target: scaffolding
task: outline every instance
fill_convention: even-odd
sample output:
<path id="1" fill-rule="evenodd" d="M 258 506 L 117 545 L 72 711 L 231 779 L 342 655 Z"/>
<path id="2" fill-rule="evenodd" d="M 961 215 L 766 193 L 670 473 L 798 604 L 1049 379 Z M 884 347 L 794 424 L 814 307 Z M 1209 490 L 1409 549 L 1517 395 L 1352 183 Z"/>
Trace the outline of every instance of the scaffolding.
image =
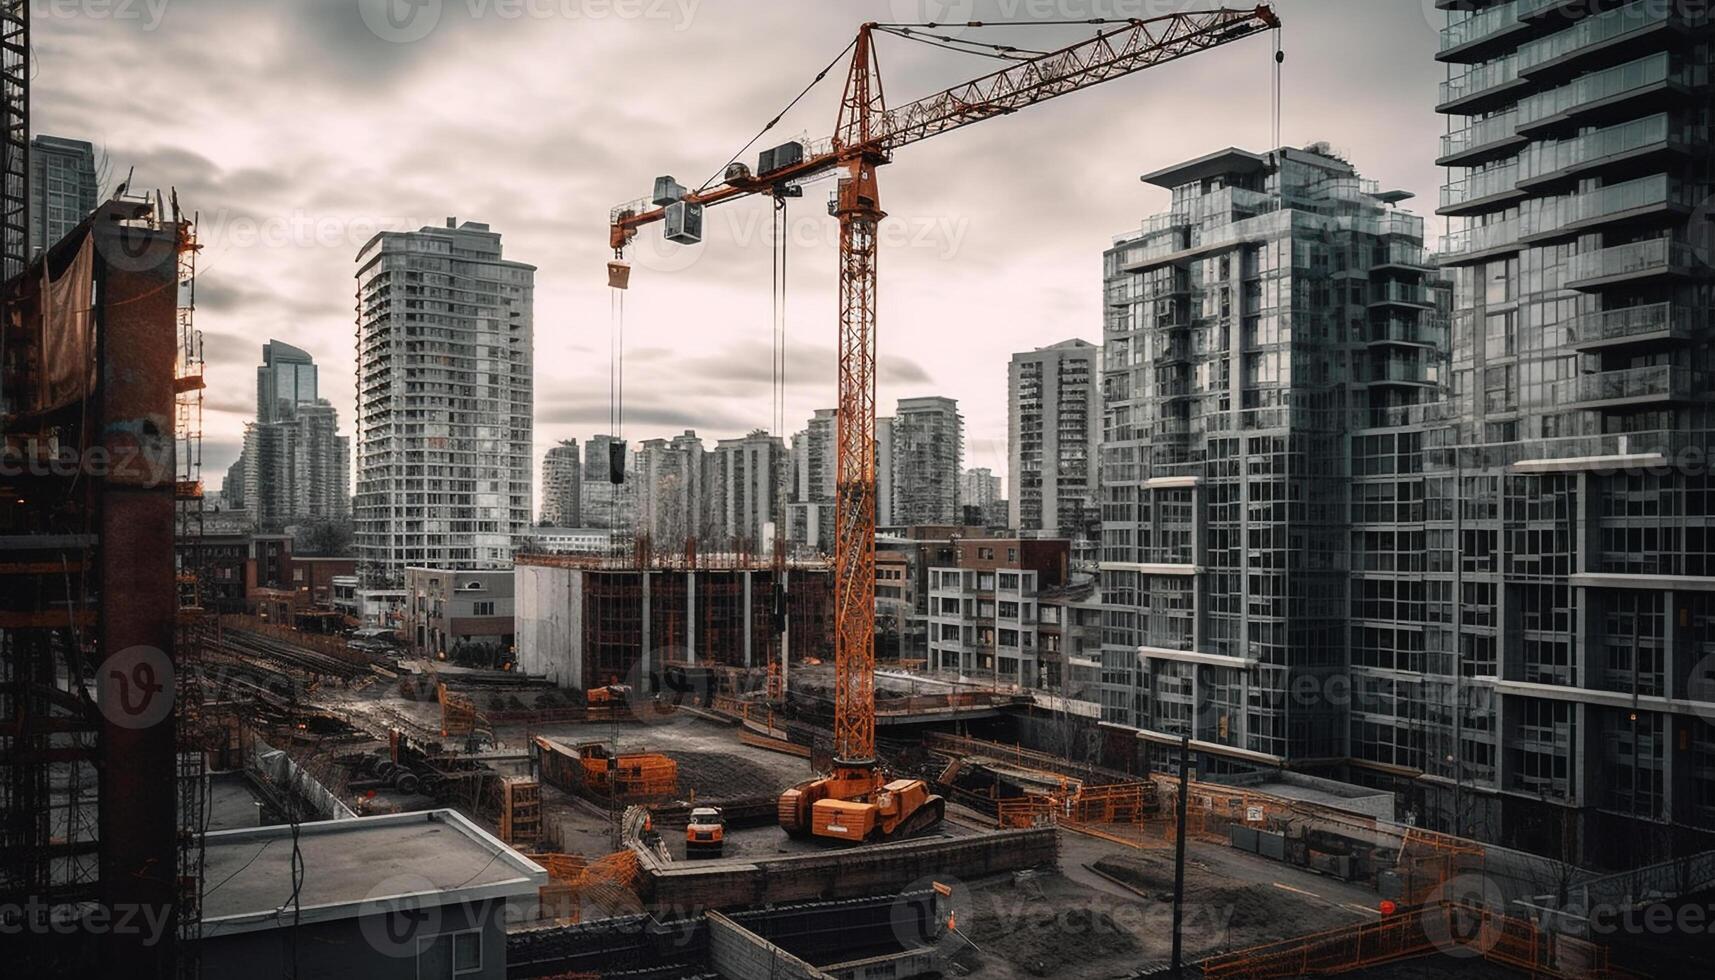
<path id="1" fill-rule="evenodd" d="M 175 551 L 178 592 L 174 651 L 175 711 L 177 715 L 179 852 L 178 867 L 180 952 L 177 975 L 192 979 L 200 974 L 196 942 L 201 936 L 204 846 L 208 815 L 208 753 L 226 748 L 229 738 L 229 726 L 206 716 L 200 683 L 203 650 L 209 627 L 202 598 L 202 585 L 208 576 L 208 562 L 202 547 L 204 536 L 204 489 L 201 475 L 204 375 L 203 340 L 195 324 L 196 261 L 199 250 L 194 222 L 183 219 L 175 193 L 172 201 L 173 223 L 178 232 L 177 269 L 177 358 L 174 381 L 175 421 Z"/>
<path id="2" fill-rule="evenodd" d="M 527 777 L 503 777 L 500 783 L 499 828 L 501 839 L 512 846 L 533 845 L 539 842 L 542 836 L 542 819 L 540 803 L 540 787 L 537 780 Z"/>
<path id="3" fill-rule="evenodd" d="M 29 260 L 29 219 L 30 143 L 29 128 L 30 36 L 29 32 L 30 0 L 0 0 L 0 282 L 9 282 L 23 272 Z"/>

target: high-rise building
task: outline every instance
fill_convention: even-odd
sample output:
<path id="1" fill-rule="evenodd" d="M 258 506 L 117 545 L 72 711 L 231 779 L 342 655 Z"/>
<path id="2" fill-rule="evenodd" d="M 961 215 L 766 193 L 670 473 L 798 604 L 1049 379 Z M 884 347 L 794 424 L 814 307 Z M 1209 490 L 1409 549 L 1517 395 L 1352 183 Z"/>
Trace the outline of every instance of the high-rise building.
<path id="1" fill-rule="evenodd" d="M 961 478 L 960 500 L 964 513 L 963 523 L 976 526 L 1003 525 L 1007 523 L 1005 508 L 1006 501 L 1002 495 L 1002 480 L 986 467 L 965 470 Z"/>
<path id="2" fill-rule="evenodd" d="M 1409 195 L 1382 190 L 1325 147 L 1256 154 L 1232 148 L 1147 175 L 1144 181 L 1172 192 L 1172 205 L 1106 251 L 1101 585 L 1107 610 L 1102 655 L 1104 719 L 1198 739 L 1216 757 L 1253 762 L 1343 758 L 1347 751 L 1347 707 L 1336 698 L 1296 694 L 1340 690 L 1348 665 L 1421 648 L 1421 631 L 1350 628 L 1349 615 L 1370 600 L 1348 571 L 1348 444 L 1355 432 L 1419 421 L 1443 377 L 1444 328 L 1436 313 L 1421 218 L 1393 209 Z M 1377 605 L 1423 583 L 1402 564 L 1422 554 L 1422 530 L 1377 539 L 1373 566 L 1390 572 L 1373 586 Z M 1387 491 L 1353 500 L 1352 511 L 1417 504 Z"/>
<path id="3" fill-rule="evenodd" d="M 1715 847 L 1715 537 L 1715 482 L 1709 474 L 1715 332 L 1711 325 L 1709 201 L 1715 190 L 1715 154 L 1711 154 L 1711 14 L 1705 5 L 1643 2 L 1450 4 L 1437 59 L 1447 65 L 1436 109 L 1450 118 L 1437 163 L 1450 169 L 1439 212 L 1451 220 L 1443 257 L 1455 280 L 1451 420 L 1424 433 L 1364 444 L 1366 466 L 1422 467 L 1428 581 L 1391 593 L 1365 590 L 1363 610 L 1378 615 L 1426 608 L 1428 622 L 1408 645 L 1384 635 L 1353 656 L 1378 668 L 1424 671 L 1390 708 L 1352 725 L 1352 753 L 1391 773 L 1416 768 L 1441 781 L 1440 789 L 1412 781 L 1434 823 L 1522 842 L 1532 828 L 1543 828 L 1579 856 L 1640 865 L 1673 849 Z M 1428 692 L 1450 688 L 1463 694 L 1450 714 Z"/>
<path id="4" fill-rule="evenodd" d="M 963 457 L 963 421 L 955 399 L 935 396 L 900 399 L 891 425 L 892 511 L 888 525 L 962 524 L 959 494 Z"/>
<path id="5" fill-rule="evenodd" d="M 894 509 L 894 429 L 895 419 L 891 417 L 878 417 L 876 421 L 875 438 L 875 523 L 878 528 L 897 526 Z"/>
<path id="6" fill-rule="evenodd" d="M 718 441 L 713 454 L 714 477 L 710 491 L 716 495 L 718 519 L 717 539 L 723 539 L 736 546 L 742 543 L 757 551 L 771 547 L 771 535 L 783 533 L 789 477 L 787 455 L 783 441 L 763 430 L 757 430 L 744 437 Z"/>
<path id="7" fill-rule="evenodd" d="M 318 398 L 318 371 L 312 357 L 306 352 L 276 339 L 263 345 L 263 363 L 257 367 L 257 383 L 256 422 L 265 423 L 291 417 L 298 405 L 315 403 Z"/>
<path id="8" fill-rule="evenodd" d="M 637 480 L 631 452 L 627 443 L 610 435 L 597 435 L 585 440 L 580 505 L 583 526 L 617 532 L 616 538 L 629 539 L 635 529 Z M 617 484 L 611 479 L 617 468 L 620 480 Z"/>
<path id="9" fill-rule="evenodd" d="M 703 492 L 706 473 L 704 444 L 694 431 L 688 430 L 671 439 L 651 439 L 642 444 L 637 461 L 638 522 L 640 530 L 648 533 L 655 548 L 671 552 L 681 552 L 690 539 L 702 537 Z"/>
<path id="10" fill-rule="evenodd" d="M 579 527 L 582 520 L 581 498 L 582 494 L 582 460 L 577 440 L 564 440 L 545 454 L 543 465 L 543 500 L 540 513 L 540 521 L 543 525 L 555 527 Z"/>
<path id="11" fill-rule="evenodd" d="M 791 445 L 792 495 L 788 506 L 789 538 L 793 545 L 830 555 L 834 549 L 834 514 L 837 458 L 836 409 L 819 409 L 794 438 Z"/>
<path id="12" fill-rule="evenodd" d="M 513 543 L 529 525 L 532 512 L 531 452 L 534 266 L 504 259 L 500 235 L 481 223 L 448 219 L 446 228 L 426 227 L 417 232 L 382 232 L 369 241 L 358 254 L 357 393 L 358 481 L 354 523 L 360 573 L 367 585 L 402 585 L 406 566 L 449 568 L 501 568 L 511 561 Z"/>
<path id="13" fill-rule="evenodd" d="M 30 141 L 29 223 L 30 229 L 29 253 L 33 255 L 56 243 L 84 220 L 96 207 L 99 190 L 94 147 L 88 142 L 40 134 Z"/>
<path id="14" fill-rule="evenodd" d="M 239 464 L 241 476 L 237 501 L 249 509 L 258 528 L 275 533 L 289 526 L 347 519 L 350 509 L 350 439 L 339 434 L 337 412 L 327 400 L 318 398 L 317 368 L 310 354 L 276 339 L 263 345 L 263 363 L 258 367 L 256 421 L 247 425 Z"/>
<path id="15" fill-rule="evenodd" d="M 1099 521 L 1097 452 L 1101 430 L 1100 347 L 1079 339 L 1073 339 L 1013 356 L 1008 368 L 1008 525 L 1024 534 L 1090 540 Z"/>

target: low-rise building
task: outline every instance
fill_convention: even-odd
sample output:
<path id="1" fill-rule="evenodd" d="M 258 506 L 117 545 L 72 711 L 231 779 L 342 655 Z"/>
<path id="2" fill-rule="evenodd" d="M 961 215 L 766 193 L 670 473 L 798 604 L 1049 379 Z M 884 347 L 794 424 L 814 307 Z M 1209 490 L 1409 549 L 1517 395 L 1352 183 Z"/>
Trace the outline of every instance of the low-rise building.
<path id="1" fill-rule="evenodd" d="M 451 809 L 211 832 L 206 833 L 203 872 L 206 882 L 198 957 L 204 980 L 253 980 L 267 963 L 279 964 L 288 942 L 298 977 L 345 976 L 397 980 L 438 977 L 462 980 L 503 980 L 507 975 L 507 902 L 532 905 L 549 876 L 543 868 Z M 289 912 L 281 913 L 281 902 L 290 895 L 298 900 Z M 294 867 L 311 869 L 295 881 Z"/>
<path id="2" fill-rule="evenodd" d="M 555 554 L 603 553 L 610 549 L 614 539 L 614 531 L 602 528 L 535 526 L 524 531 L 521 543 L 522 549 L 527 552 Z"/>
<path id="3" fill-rule="evenodd" d="M 1070 574 L 1071 544 L 1065 539 L 964 539 L 955 543 L 956 560 L 929 568 L 928 611 L 928 667 L 966 678 L 1033 689 L 1062 690 L 1069 677 L 1068 656 L 1075 645 L 1082 661 L 1082 642 L 1087 635 L 1099 643 L 1099 632 L 1090 632 L 1099 615 L 1094 578 L 1076 582 Z"/>
<path id="4" fill-rule="evenodd" d="M 504 662 L 514 645 L 514 574 L 512 570 L 459 570 L 410 567 L 406 571 L 405 631 L 407 644 L 415 655 L 436 658 L 470 656 L 487 663 Z"/>

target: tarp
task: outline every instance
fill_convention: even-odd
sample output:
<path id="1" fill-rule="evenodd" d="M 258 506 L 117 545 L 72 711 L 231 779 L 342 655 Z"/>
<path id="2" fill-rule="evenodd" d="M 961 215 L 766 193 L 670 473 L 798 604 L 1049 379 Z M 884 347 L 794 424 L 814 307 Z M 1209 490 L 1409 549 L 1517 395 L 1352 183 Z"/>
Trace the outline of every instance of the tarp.
<path id="1" fill-rule="evenodd" d="M 93 392 L 95 381 L 95 345 L 92 310 L 93 304 L 94 235 L 86 235 L 75 256 L 58 278 L 49 280 L 45 261 L 41 299 L 41 383 L 36 386 L 34 408 L 39 411 L 47 411 L 78 401 Z"/>

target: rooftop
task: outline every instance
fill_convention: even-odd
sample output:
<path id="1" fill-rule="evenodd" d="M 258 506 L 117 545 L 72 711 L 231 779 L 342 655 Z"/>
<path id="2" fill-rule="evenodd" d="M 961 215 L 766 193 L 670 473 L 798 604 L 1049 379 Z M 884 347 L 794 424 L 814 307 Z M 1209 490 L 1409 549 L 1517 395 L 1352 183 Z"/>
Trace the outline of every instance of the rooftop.
<path id="1" fill-rule="evenodd" d="M 1171 189 L 1218 176 L 1237 174 L 1253 174 L 1264 170 L 1268 164 L 1267 157 L 1233 147 L 1229 148 L 1143 175 L 1139 180 L 1164 188 Z"/>
<path id="2" fill-rule="evenodd" d="M 302 824 L 298 835 L 303 869 L 299 923 L 331 921 L 396 909 L 533 894 L 548 878 L 545 870 L 454 811 L 446 809 Z M 284 825 L 207 833 L 203 878 L 211 883 L 204 895 L 203 935 L 211 937 L 275 928 L 288 918 L 282 910 L 292 893 L 292 829 Z"/>

